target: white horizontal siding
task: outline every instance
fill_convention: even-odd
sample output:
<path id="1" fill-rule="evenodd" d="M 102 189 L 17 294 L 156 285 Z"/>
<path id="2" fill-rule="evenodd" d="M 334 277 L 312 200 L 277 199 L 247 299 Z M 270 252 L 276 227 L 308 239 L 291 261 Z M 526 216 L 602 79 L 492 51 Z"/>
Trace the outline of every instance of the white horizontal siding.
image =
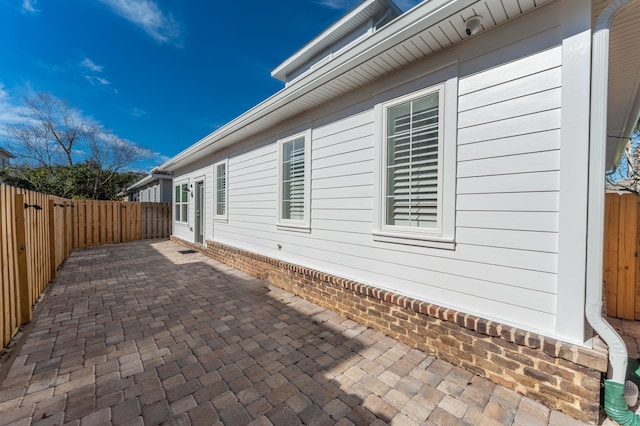
<path id="1" fill-rule="evenodd" d="M 553 232 L 526 231 L 498 229 L 485 229 L 473 227 L 459 227 L 457 231 L 457 238 L 467 244 L 492 247 L 539 251 L 553 253 L 557 252 L 557 233 Z"/>
<path id="2" fill-rule="evenodd" d="M 371 170 L 367 172 L 360 172 L 353 174 L 332 176 L 324 173 L 324 177 L 319 177 L 317 173 L 314 173 L 312 177 L 312 191 L 328 188 L 340 188 L 344 186 L 346 181 L 353 186 L 373 186 L 373 171 Z M 349 179 L 344 179 L 346 175 Z"/>
<path id="3" fill-rule="evenodd" d="M 458 142 L 460 145 L 502 138 L 512 137 L 534 133 L 541 133 L 560 128 L 560 110 L 555 109 L 553 110 L 543 111 L 523 116 L 519 116 L 498 121 L 490 122 L 471 127 L 459 129 L 458 136 Z"/>
<path id="4" fill-rule="evenodd" d="M 495 193 L 469 194 L 459 195 L 457 198 L 457 210 L 478 211 L 505 211 L 552 212 L 558 212 L 559 200 L 557 192 L 512 192 L 510 193 Z"/>
<path id="5" fill-rule="evenodd" d="M 524 211 L 520 212 L 512 211 L 464 211 L 460 210 L 457 214 L 456 224 L 460 227 L 471 228 L 475 227 L 488 230 L 514 230 L 525 231 L 558 232 L 558 212 L 542 212 L 538 211 L 534 212 Z"/>
<path id="6" fill-rule="evenodd" d="M 459 178 L 457 181 L 457 188 L 458 200 L 460 200 L 462 195 L 471 194 L 529 192 L 543 192 L 545 193 L 559 190 L 559 172 L 554 171 L 536 173 L 534 178 L 528 173 L 511 174 L 507 176 L 503 175 L 496 175 L 466 178 Z"/>
<path id="7" fill-rule="evenodd" d="M 505 100 L 498 102 L 494 99 L 489 98 L 495 103 L 479 106 L 474 109 L 460 112 L 458 118 L 458 125 L 460 129 L 487 123 L 495 122 L 521 116 L 527 116 L 544 111 L 556 109 L 560 107 L 561 100 L 560 95 L 561 93 L 559 87 L 544 91 L 531 94 L 527 94 L 517 98 Z"/>
<path id="8" fill-rule="evenodd" d="M 468 160 L 464 162 L 460 162 L 458 166 L 458 176 L 462 178 L 466 177 L 500 175 L 523 173 L 542 172 L 559 170 L 560 165 L 559 150 L 530 153 L 514 155 L 504 155 L 491 158 L 483 158 L 475 160 Z M 503 154 L 494 151 L 494 155 Z"/>
<path id="9" fill-rule="evenodd" d="M 311 128 L 311 228 L 309 233 L 292 232 L 277 228 L 277 196 L 278 180 L 277 139 L 259 141 L 255 145 L 229 155 L 229 218 L 227 223 L 215 223 L 214 237 L 220 242 L 392 290 L 403 294 L 527 328 L 554 333 L 557 288 L 561 101 L 563 97 L 561 79 L 561 48 L 551 48 L 516 59 L 503 60 L 500 48 L 492 46 L 490 56 L 480 57 L 478 52 L 463 52 L 459 69 L 477 69 L 480 62 L 488 64 L 483 71 L 458 77 L 458 126 L 457 141 L 455 249 L 445 250 L 373 241 L 374 211 L 378 204 L 374 181 L 377 125 L 372 107 L 355 106 L 344 109 L 344 99 L 337 102 L 341 108 L 322 107 L 325 115 L 313 118 L 314 110 L 290 126 L 298 131 L 307 123 Z M 438 50 L 437 34 L 424 34 L 432 49 Z M 393 78 L 388 89 L 398 94 L 402 85 Z M 390 100 L 383 90 L 375 93 L 376 103 Z M 407 84 L 415 91 L 415 79 L 407 74 Z M 547 32 L 538 37 L 544 42 L 555 33 Z M 472 58 L 473 66 L 466 66 L 464 56 Z M 504 50 L 513 51 L 505 41 Z"/>
<path id="10" fill-rule="evenodd" d="M 460 97 L 459 102 L 459 111 L 464 112 L 485 105 L 487 97 L 494 102 L 500 102 L 519 98 L 537 92 L 544 92 L 561 87 L 561 67 L 557 66 L 555 67 L 518 78 L 511 77 L 512 79 L 494 86 L 490 86 L 470 92 Z M 465 83 L 468 87 L 472 82 Z"/>
<path id="11" fill-rule="evenodd" d="M 562 64 L 562 51 L 561 47 L 557 47 L 522 58 L 516 61 L 509 62 L 505 64 L 490 68 L 471 77 L 460 81 L 459 94 L 462 97 L 467 94 L 479 91 L 485 90 L 492 87 L 518 80 L 518 79 L 556 68 Z"/>
<path id="12" fill-rule="evenodd" d="M 458 161 L 462 163 L 469 160 L 475 160 L 485 158 L 490 158 L 497 153 L 502 156 L 508 156 L 536 152 L 555 150 L 560 149 L 560 131 L 557 129 L 547 131 L 510 137 L 499 139 L 495 139 L 462 145 L 458 149 Z"/>
<path id="13" fill-rule="evenodd" d="M 239 229 L 254 226 L 271 227 L 275 222 L 275 217 L 277 213 L 277 194 L 275 190 L 277 183 L 277 144 L 273 142 L 256 148 L 230 154 L 227 186 L 228 190 L 227 199 L 228 223 L 214 223 L 214 234 L 218 240 L 224 235 L 225 229 Z"/>

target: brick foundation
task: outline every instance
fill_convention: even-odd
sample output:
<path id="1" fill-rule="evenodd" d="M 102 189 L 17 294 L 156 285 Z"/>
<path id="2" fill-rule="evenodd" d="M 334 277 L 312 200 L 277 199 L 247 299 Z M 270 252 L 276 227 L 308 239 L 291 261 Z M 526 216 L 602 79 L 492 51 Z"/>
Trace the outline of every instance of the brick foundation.
<path id="1" fill-rule="evenodd" d="M 211 241 L 207 241 L 207 247 L 191 244 L 172 236 L 172 240 L 184 246 L 196 249 L 219 261 L 259 278 L 268 280 L 271 284 L 325 307 L 407 344 L 544 403 L 551 408 L 559 410 L 577 419 L 591 423 L 598 421 L 602 375 L 607 371 L 607 349 L 589 349 L 407 297 L 367 285 Z"/>

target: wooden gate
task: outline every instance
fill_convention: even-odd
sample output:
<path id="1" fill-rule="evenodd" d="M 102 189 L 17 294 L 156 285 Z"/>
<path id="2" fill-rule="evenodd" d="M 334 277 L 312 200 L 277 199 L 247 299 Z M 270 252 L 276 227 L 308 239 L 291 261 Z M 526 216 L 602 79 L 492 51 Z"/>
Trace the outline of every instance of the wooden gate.
<path id="1" fill-rule="evenodd" d="M 606 197 L 605 210 L 605 230 L 603 266 L 607 315 L 629 320 L 640 319 L 640 200 L 640 196 L 633 194 L 627 194 L 607 193 Z"/>

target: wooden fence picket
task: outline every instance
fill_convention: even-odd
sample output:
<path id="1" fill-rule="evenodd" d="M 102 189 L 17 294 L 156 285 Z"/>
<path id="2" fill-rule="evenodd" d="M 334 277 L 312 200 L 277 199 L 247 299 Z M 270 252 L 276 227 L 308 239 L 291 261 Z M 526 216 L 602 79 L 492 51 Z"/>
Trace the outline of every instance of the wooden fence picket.
<path id="1" fill-rule="evenodd" d="M 126 203 L 113 201 L 69 200 L 11 187 L 0 183 L 0 283 L 0 347 L 5 347 L 21 326 L 31 320 L 32 307 L 41 293 L 55 276 L 58 268 L 68 257 L 73 249 L 144 239 L 169 237 L 171 230 L 171 205 L 167 203 Z"/>

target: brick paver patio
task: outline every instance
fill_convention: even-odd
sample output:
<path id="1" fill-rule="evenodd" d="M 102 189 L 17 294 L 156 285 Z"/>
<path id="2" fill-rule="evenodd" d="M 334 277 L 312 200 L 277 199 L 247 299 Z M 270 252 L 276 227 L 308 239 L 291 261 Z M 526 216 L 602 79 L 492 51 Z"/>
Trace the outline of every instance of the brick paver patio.
<path id="1" fill-rule="evenodd" d="M 31 326 L 0 375 L 0 424 L 31 425 L 171 424 L 278 425 L 367 425 L 371 424 L 418 425 L 506 425 L 570 425 L 578 422 L 541 404 L 433 357 L 197 253 L 180 253 L 185 249 L 171 242 L 155 240 L 77 250 L 62 267 Z"/>

